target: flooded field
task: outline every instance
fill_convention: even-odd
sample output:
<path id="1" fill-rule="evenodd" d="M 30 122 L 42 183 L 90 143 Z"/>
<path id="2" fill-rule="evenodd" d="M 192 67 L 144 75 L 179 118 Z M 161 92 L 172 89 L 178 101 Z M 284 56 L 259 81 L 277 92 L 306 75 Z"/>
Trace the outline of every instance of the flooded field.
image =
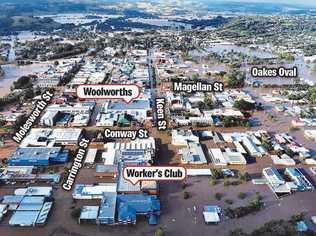
<path id="1" fill-rule="evenodd" d="M 40 39 L 42 38 L 46 38 L 50 37 L 50 36 L 38 33 L 37 33 L 30 31 L 21 31 L 16 35 L 11 35 L 0 38 L 1 43 L 14 43 L 14 41 L 19 41 L 23 43 L 27 41 Z"/>
<path id="2" fill-rule="evenodd" d="M 277 56 L 275 54 L 267 51 L 262 47 L 256 48 L 254 48 L 239 46 L 233 44 L 227 43 L 217 43 L 219 44 L 215 44 L 211 45 L 208 49 L 205 50 L 208 52 L 214 52 L 222 55 L 229 52 L 233 52 L 245 54 L 252 57 L 256 57 L 261 59 L 265 59 L 274 58 Z"/>
<path id="3" fill-rule="evenodd" d="M 183 27 L 186 29 L 190 29 L 192 25 L 183 23 L 173 21 L 166 19 L 156 19 L 138 18 L 130 18 L 129 20 L 133 22 L 138 22 L 147 24 L 162 27 Z"/>
<path id="4" fill-rule="evenodd" d="M 243 46 L 239 46 L 226 42 L 221 43 L 215 43 L 210 45 L 206 49 L 202 50 L 198 50 L 192 51 L 190 55 L 197 58 L 205 57 L 210 53 L 215 53 L 220 56 L 224 56 L 228 54 L 238 54 L 245 55 L 252 58 L 265 59 L 265 60 L 269 59 L 273 60 L 277 58 L 277 54 L 272 52 L 268 45 L 254 45 L 247 47 Z M 294 61 L 282 64 L 271 65 L 271 67 L 280 67 L 282 66 L 287 68 L 298 67 L 298 78 L 301 83 L 307 83 L 311 85 L 316 84 L 316 71 L 312 71 L 313 64 L 304 62 L 306 61 L 303 55 L 296 55 Z M 286 78 L 260 78 L 260 83 L 265 84 L 282 85 L 295 83 L 296 79 Z M 257 81 L 258 79 L 251 76 L 250 71 L 253 66 L 243 62 L 242 69 L 247 72 L 247 80 L 251 83 Z M 218 70 L 226 69 L 225 68 L 224 62 L 223 65 L 219 64 L 212 68 Z M 268 65 L 257 65 L 259 67 L 266 66 Z"/>
<path id="5" fill-rule="evenodd" d="M 46 71 L 48 68 L 48 64 L 44 63 L 37 63 L 35 64 L 28 65 L 22 66 L 18 66 L 14 64 L 3 65 L 2 67 L 5 73 L 4 77 L 0 77 L 0 97 L 3 97 L 9 93 L 10 93 L 10 88 L 12 85 L 14 81 L 15 81 L 22 76 L 24 76 L 37 73 Z"/>
<path id="6" fill-rule="evenodd" d="M 108 15 L 90 14 L 86 14 L 79 13 L 75 14 L 66 14 L 48 15 L 44 15 L 38 16 L 42 18 L 47 17 L 51 18 L 55 21 L 62 24 L 73 24 L 77 25 L 86 24 L 90 23 L 94 21 L 99 21 L 103 22 L 110 18 L 114 18 L 123 17 L 120 15 Z"/>

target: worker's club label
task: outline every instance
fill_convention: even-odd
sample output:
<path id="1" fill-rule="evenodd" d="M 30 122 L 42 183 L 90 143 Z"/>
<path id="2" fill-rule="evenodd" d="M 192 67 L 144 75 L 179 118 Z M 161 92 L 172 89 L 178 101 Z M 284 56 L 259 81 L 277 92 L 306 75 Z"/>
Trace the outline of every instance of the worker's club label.
<path id="1" fill-rule="evenodd" d="M 128 166 L 123 169 L 123 178 L 135 185 L 136 184 L 140 181 L 180 181 L 185 179 L 186 177 L 186 170 L 184 167 L 164 166 Z"/>
<path id="2" fill-rule="evenodd" d="M 128 103 L 132 102 L 135 98 L 136 100 L 140 95 L 140 87 L 136 85 L 132 84 L 108 84 L 106 85 L 81 85 L 77 87 L 77 96 L 82 99 L 109 99 L 114 100 L 112 99 L 122 100 Z"/>

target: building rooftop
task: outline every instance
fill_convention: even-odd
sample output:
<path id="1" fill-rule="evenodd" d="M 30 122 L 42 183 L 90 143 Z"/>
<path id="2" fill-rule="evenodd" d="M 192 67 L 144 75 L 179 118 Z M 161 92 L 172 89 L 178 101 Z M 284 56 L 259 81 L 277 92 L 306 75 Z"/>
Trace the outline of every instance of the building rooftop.
<path id="1" fill-rule="evenodd" d="M 52 195 L 52 187 L 43 187 L 40 186 L 36 187 L 20 188 L 15 190 L 15 195 L 19 195 L 34 196 L 46 196 L 48 197 Z"/>
<path id="2" fill-rule="evenodd" d="M 119 171 L 118 186 L 117 191 L 121 193 L 128 192 L 136 193 L 141 191 L 140 183 L 139 182 L 135 184 L 135 185 L 128 181 L 123 177 L 122 168 L 123 170 L 123 166 L 124 165 L 120 164 L 118 169 Z"/>
<path id="3" fill-rule="evenodd" d="M 117 166 L 113 165 L 109 165 L 97 164 L 96 167 L 96 173 L 105 173 L 112 172 L 110 173 L 114 172 L 118 172 Z"/>
<path id="4" fill-rule="evenodd" d="M 120 222 L 136 222 L 136 216 L 137 214 L 148 215 L 159 215 L 160 213 L 160 203 L 159 199 L 155 196 L 148 195 L 142 194 L 129 194 L 127 195 L 118 195 L 117 199 L 118 209 L 118 218 Z"/>
<path id="5" fill-rule="evenodd" d="M 149 100 L 134 100 L 130 103 L 126 103 L 122 101 L 114 102 L 109 102 L 108 106 L 108 110 L 119 110 L 123 111 L 130 110 L 146 110 L 150 109 L 150 104 Z"/>
<path id="6" fill-rule="evenodd" d="M 12 155 L 9 160 L 9 165 L 23 165 L 21 166 L 34 165 L 36 166 L 41 165 L 48 165 L 49 162 L 60 162 L 58 161 L 66 162 L 68 159 L 68 150 L 64 150 L 63 151 L 61 147 L 19 147 Z"/>
<path id="7" fill-rule="evenodd" d="M 52 202 L 45 202 L 42 208 L 36 221 L 36 224 L 44 224 L 47 220 L 48 216 L 53 204 Z"/>
<path id="8" fill-rule="evenodd" d="M 182 161 L 186 163 L 197 164 L 206 164 L 207 162 L 207 161 L 202 148 L 200 144 L 198 143 L 192 142 L 188 142 L 188 147 L 183 149 L 181 149 L 182 159 Z"/>
<path id="9" fill-rule="evenodd" d="M 9 222 L 10 225 L 15 226 L 34 226 L 38 217 L 40 212 L 38 211 L 15 211 Z"/>
<path id="10" fill-rule="evenodd" d="M 114 219 L 115 217 L 116 208 L 117 194 L 116 192 L 105 192 L 107 193 L 103 193 L 102 202 L 101 202 L 99 214 L 98 219 L 102 221 L 103 220 Z"/>
<path id="11" fill-rule="evenodd" d="M 86 155 L 84 163 L 87 164 L 93 164 L 95 160 L 97 152 L 97 149 L 89 148 L 89 149 Z"/>
<path id="12" fill-rule="evenodd" d="M 53 129 L 49 128 L 32 128 L 29 133 L 23 140 L 21 143 L 20 147 L 35 146 L 48 146 L 52 147 L 56 144 L 76 144 L 79 139 L 81 135 L 82 130 L 79 128 L 55 128 Z"/>
<path id="13" fill-rule="evenodd" d="M 99 206 L 82 206 L 81 209 L 81 211 L 79 219 L 82 220 L 96 220 L 98 217 L 99 210 Z"/>
<path id="14" fill-rule="evenodd" d="M 76 199 L 89 199 L 93 198 L 98 199 L 102 199 L 103 195 L 103 193 L 108 192 L 110 192 L 115 193 L 117 190 L 117 184 L 115 183 L 101 183 L 103 184 L 94 185 L 76 184 L 75 187 L 73 194 L 73 198 Z"/>

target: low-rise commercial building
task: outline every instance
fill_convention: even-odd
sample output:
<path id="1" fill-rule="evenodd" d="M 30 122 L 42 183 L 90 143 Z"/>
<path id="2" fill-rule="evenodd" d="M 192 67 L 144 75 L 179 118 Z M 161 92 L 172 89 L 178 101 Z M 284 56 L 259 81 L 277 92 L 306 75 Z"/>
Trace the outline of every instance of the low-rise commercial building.
<path id="1" fill-rule="evenodd" d="M 29 147 L 27 146 L 36 147 L 52 147 L 56 145 L 76 145 L 82 134 L 82 130 L 79 128 L 32 128 L 29 133 L 23 140 L 20 145 L 20 147 Z"/>
<path id="2" fill-rule="evenodd" d="M 60 147 L 19 147 L 12 155 L 9 160 L 9 165 L 16 166 L 47 166 L 50 164 L 56 164 L 65 163 L 68 161 L 69 155 L 69 151 L 65 150 Z"/>
<path id="3" fill-rule="evenodd" d="M 188 142 L 186 148 L 183 148 L 179 150 L 179 154 L 181 155 L 181 162 L 185 164 L 207 164 L 207 161 L 204 153 L 202 148 L 200 144 L 195 142 Z"/>

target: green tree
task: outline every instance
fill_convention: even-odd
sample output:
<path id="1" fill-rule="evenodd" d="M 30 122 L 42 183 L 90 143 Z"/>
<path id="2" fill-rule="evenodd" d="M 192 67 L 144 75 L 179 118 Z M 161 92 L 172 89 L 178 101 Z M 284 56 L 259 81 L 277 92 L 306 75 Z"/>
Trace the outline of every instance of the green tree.
<path id="1" fill-rule="evenodd" d="M 238 194 L 238 198 L 241 199 L 245 199 L 247 196 L 247 194 L 243 192 L 241 192 Z"/>
<path id="2" fill-rule="evenodd" d="M 223 195 L 220 193 L 215 193 L 214 198 L 219 201 L 222 199 Z"/>
<path id="3" fill-rule="evenodd" d="M 217 184 L 217 180 L 214 178 L 210 178 L 209 182 L 210 186 L 215 186 Z"/>
<path id="4" fill-rule="evenodd" d="M 239 99 L 241 100 L 236 100 L 234 103 L 234 108 L 244 111 L 247 111 L 255 109 L 255 104 L 247 101 L 243 99 Z"/>
<path id="5" fill-rule="evenodd" d="M 190 196 L 190 194 L 186 191 L 183 192 L 183 197 L 184 199 L 188 199 Z"/>
<path id="6" fill-rule="evenodd" d="M 162 228 L 160 227 L 157 229 L 156 230 L 154 234 L 154 236 L 164 236 L 165 234 Z"/>
<path id="7" fill-rule="evenodd" d="M 244 230 L 241 229 L 236 229 L 232 231 L 230 231 L 229 236 L 250 236 L 246 233 L 242 231 Z"/>
<path id="8" fill-rule="evenodd" d="M 80 217 L 81 209 L 80 208 L 76 208 L 71 211 L 71 215 L 74 219 L 78 219 Z"/>

